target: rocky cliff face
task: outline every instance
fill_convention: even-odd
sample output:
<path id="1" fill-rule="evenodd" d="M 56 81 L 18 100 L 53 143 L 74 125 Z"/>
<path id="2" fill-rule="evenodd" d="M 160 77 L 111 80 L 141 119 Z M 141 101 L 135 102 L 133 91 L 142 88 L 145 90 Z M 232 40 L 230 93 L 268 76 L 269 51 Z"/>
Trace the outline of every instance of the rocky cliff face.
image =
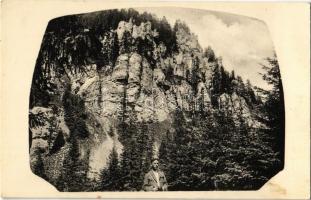
<path id="1" fill-rule="evenodd" d="M 195 35 L 181 25 L 176 27 L 176 39 L 177 51 L 167 54 L 168 47 L 158 39 L 160 33 L 152 27 L 151 22 L 142 22 L 136 25 L 131 19 L 127 21 L 119 21 L 117 28 L 105 32 L 97 39 L 101 42 L 103 55 L 108 51 L 105 47 L 113 44 L 118 47 L 115 61 L 108 60 L 104 66 L 100 66 L 95 62 L 84 63 L 83 70 L 71 70 L 77 68 L 72 61 L 63 66 L 63 74 L 58 71 L 56 66 L 45 72 L 45 76 L 54 88 L 50 94 L 48 104 L 42 105 L 34 100 L 30 110 L 31 120 L 36 121 L 36 125 L 30 126 L 31 140 L 30 156 L 33 168 L 41 159 L 44 164 L 45 174 L 50 181 L 55 184 L 59 176 L 65 158 L 68 153 L 68 138 L 73 134 L 80 134 L 78 141 L 80 155 L 79 160 L 87 160 L 87 176 L 91 179 L 98 179 L 100 172 L 107 164 L 107 160 L 113 148 L 116 148 L 119 155 L 123 152 L 124 146 L 120 140 L 118 125 L 130 115 L 134 113 L 138 122 L 157 123 L 157 128 L 153 147 L 155 156 L 161 144 L 162 136 L 175 131 L 171 129 L 175 110 L 180 110 L 190 117 L 193 112 L 207 111 L 211 112 L 222 109 L 239 122 L 238 118 L 242 116 L 250 126 L 257 127 L 263 126 L 253 117 L 252 108 L 243 97 L 235 92 L 215 95 L 213 91 L 213 82 L 217 68 L 222 64 L 216 59 L 211 61 L 204 54 Z M 216 99 L 216 104 L 212 102 L 211 98 Z M 65 59 L 74 59 L 68 55 Z M 45 64 L 35 66 L 43 68 Z M 34 81 L 39 78 L 34 75 Z"/>

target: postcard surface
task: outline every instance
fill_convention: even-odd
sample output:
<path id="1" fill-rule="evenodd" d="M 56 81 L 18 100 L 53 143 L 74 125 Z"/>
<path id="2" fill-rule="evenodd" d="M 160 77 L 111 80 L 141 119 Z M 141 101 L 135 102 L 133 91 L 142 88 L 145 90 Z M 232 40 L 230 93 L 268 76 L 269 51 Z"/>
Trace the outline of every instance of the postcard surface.
<path id="1" fill-rule="evenodd" d="M 272 199 L 292 198 L 307 199 L 310 195 L 310 12 L 309 4 L 263 3 L 240 3 L 138 2 L 63 1 L 2 1 L 2 63 L 1 75 L 2 91 L 1 114 L 2 132 L 1 191 L 3 197 L 80 198 L 230 198 L 249 198 Z"/>

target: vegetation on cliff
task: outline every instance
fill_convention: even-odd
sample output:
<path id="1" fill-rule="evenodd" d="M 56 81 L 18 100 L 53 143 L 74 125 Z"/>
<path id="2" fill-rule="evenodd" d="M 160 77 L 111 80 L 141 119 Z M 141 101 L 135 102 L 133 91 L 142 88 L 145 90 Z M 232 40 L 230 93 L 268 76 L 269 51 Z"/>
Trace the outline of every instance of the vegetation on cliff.
<path id="1" fill-rule="evenodd" d="M 249 80 L 245 81 L 233 71 L 227 71 L 211 47 L 202 49 L 196 37 L 185 23 L 178 20 L 172 28 L 164 16 L 161 20 L 148 12 L 140 14 L 132 9 L 122 9 L 62 17 L 50 21 L 45 33 L 34 71 L 30 97 L 30 117 L 29 115 L 31 165 L 34 173 L 51 182 L 61 191 L 141 191 L 144 174 L 149 170 L 151 156 L 159 156 L 161 166 L 166 175 L 170 190 L 180 191 L 195 190 L 250 190 L 257 189 L 284 167 L 284 105 L 282 85 L 277 58 L 267 58 L 269 66 L 263 66 L 266 71 L 262 78 L 273 87 L 269 91 L 253 87 Z M 97 179 L 89 176 L 91 157 L 101 144 L 109 139 L 113 140 L 109 155 L 101 155 L 107 158 L 104 166 L 97 174 Z M 54 170 L 59 172 L 52 175 L 46 172 L 52 167 L 47 163 L 55 163 Z M 117 148 L 116 142 L 121 142 L 123 148 Z M 52 115 L 46 108 L 53 111 Z"/>

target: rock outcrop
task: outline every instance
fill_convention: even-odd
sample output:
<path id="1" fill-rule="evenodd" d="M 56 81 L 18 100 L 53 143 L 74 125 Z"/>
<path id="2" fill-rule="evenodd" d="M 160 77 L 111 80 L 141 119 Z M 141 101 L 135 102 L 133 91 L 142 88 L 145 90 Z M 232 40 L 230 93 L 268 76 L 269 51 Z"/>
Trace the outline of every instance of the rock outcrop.
<path id="1" fill-rule="evenodd" d="M 117 42 L 120 50 L 115 62 L 110 61 L 108 65 L 104 66 L 99 71 L 95 64 L 87 64 L 83 71 L 71 71 L 65 68 L 66 75 L 60 76 L 58 71 L 52 69 L 49 73 L 52 77 L 49 81 L 54 84 L 56 93 L 50 96 L 58 100 L 52 101 L 47 107 L 33 106 L 30 111 L 31 116 L 40 122 L 30 128 L 31 136 L 31 154 L 39 149 L 45 163 L 56 171 L 62 164 L 66 150 L 66 143 L 71 134 L 74 134 L 74 127 L 68 128 L 68 114 L 77 115 L 68 111 L 63 101 L 81 102 L 82 107 L 76 108 L 76 112 L 83 112 L 79 117 L 79 123 L 85 124 L 85 130 L 87 134 L 87 139 L 81 139 L 79 145 L 82 156 L 89 153 L 88 166 L 88 178 L 99 178 L 100 170 L 107 166 L 107 159 L 114 146 L 120 156 L 124 147 L 119 138 L 118 125 L 126 113 L 136 113 L 138 122 L 155 122 L 159 125 L 154 146 L 156 154 L 161 142 L 161 137 L 171 131 L 174 112 L 178 109 L 187 112 L 204 111 L 218 109 L 224 109 L 227 113 L 231 113 L 235 119 L 241 116 L 246 119 L 250 126 L 261 126 L 252 116 L 251 109 L 243 97 L 235 93 L 224 93 L 212 97 L 211 86 L 215 69 L 218 65 L 217 61 L 211 62 L 204 56 L 196 36 L 180 26 L 176 33 L 177 52 L 172 52 L 170 56 L 165 56 L 167 48 L 164 43 L 155 41 L 159 36 L 159 31 L 152 29 L 152 22 L 142 22 L 138 25 L 130 21 L 120 21 L 117 28 L 109 32 L 108 36 L 103 37 L 102 44 L 108 44 L 107 38 L 112 38 L 113 33 L 117 35 Z M 64 141 L 60 147 L 55 147 L 55 140 L 61 136 Z M 55 181 L 59 175 L 46 173 L 49 179 Z M 211 98 L 217 98 L 218 106 L 212 105 Z M 66 92 L 71 94 L 64 98 Z M 30 161 L 32 165 L 36 162 Z M 53 106 L 59 109 L 54 110 Z"/>

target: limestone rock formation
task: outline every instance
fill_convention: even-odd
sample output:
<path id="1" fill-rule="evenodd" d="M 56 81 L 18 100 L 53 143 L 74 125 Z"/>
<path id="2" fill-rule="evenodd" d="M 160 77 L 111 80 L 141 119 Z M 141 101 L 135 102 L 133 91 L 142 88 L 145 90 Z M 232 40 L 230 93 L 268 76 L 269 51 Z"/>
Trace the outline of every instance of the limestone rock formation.
<path id="1" fill-rule="evenodd" d="M 42 78 L 47 80 L 48 84 L 53 85 L 53 92 L 48 95 L 49 99 L 44 102 L 39 99 L 31 99 L 30 120 L 31 143 L 30 152 L 31 156 L 39 153 L 45 165 L 45 175 L 55 186 L 60 176 L 60 172 L 68 151 L 69 140 L 74 134 L 81 135 L 78 141 L 80 155 L 79 160 L 87 160 L 87 178 L 92 179 L 99 179 L 101 170 L 107 166 L 107 160 L 114 147 L 120 157 L 125 147 L 121 140 L 119 127 L 122 121 L 127 119 L 131 114 L 135 112 L 137 123 L 153 123 L 158 125 L 153 145 L 154 154 L 158 154 L 163 135 L 174 132 L 172 125 L 175 111 L 180 110 L 186 113 L 209 111 L 213 112 L 222 109 L 228 114 L 233 116 L 238 125 L 239 116 L 246 120 L 248 125 L 252 127 L 264 127 L 253 116 L 252 107 L 247 99 L 236 92 L 216 92 L 217 82 L 217 70 L 220 66 L 219 60 L 211 61 L 204 55 L 197 38 L 182 22 L 178 22 L 175 30 L 177 50 L 169 53 L 169 46 L 158 39 L 161 33 L 155 29 L 150 21 L 136 23 L 132 18 L 117 22 L 117 27 L 104 31 L 98 40 L 102 46 L 97 59 L 104 62 L 81 60 L 82 68 L 78 68 L 74 63 L 68 48 L 64 50 L 58 46 L 51 44 L 46 34 L 44 41 L 60 57 L 67 60 L 65 64 L 53 63 L 54 68 L 44 69 L 47 63 L 38 61 L 36 68 L 41 73 L 34 76 L 32 96 L 44 90 L 36 85 L 36 81 Z M 45 59 L 52 59 L 45 55 L 52 54 L 50 49 L 41 48 L 39 56 Z M 72 37 L 68 31 L 68 37 L 76 38 L 79 36 L 88 38 L 93 33 L 85 32 Z M 35 168 L 37 160 L 31 160 L 31 167 Z M 61 37 L 56 39 L 61 45 L 63 41 Z M 86 50 L 86 57 L 91 53 Z M 53 171 L 58 173 L 51 173 L 47 171 Z M 64 51 L 64 56 L 59 55 Z M 77 49 L 71 51 L 76 53 Z"/>

